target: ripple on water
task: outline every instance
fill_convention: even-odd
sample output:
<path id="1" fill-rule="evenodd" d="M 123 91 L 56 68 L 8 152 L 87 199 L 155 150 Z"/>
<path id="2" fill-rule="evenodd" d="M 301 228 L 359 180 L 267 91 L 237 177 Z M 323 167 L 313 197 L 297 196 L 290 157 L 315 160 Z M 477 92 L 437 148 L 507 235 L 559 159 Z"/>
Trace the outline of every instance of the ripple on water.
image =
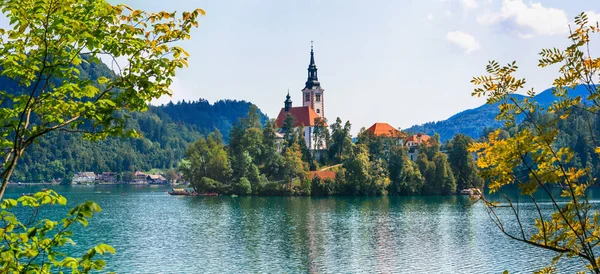
<path id="1" fill-rule="evenodd" d="M 128 195 L 122 196 L 119 190 L 109 194 L 94 194 L 94 189 L 82 190 L 67 188 L 59 191 L 68 197 L 72 205 L 92 198 L 102 206 L 103 212 L 94 217 L 88 228 L 76 231 L 77 252 L 83 252 L 86 247 L 102 242 L 113 245 L 117 250 L 117 255 L 108 257 L 108 270 L 123 273 L 355 273 L 363 272 L 392 273 L 499 273 L 506 269 L 513 273 L 530 272 L 550 263 L 553 253 L 526 246 L 502 236 L 489 220 L 482 205 L 464 207 L 464 197 L 390 197 L 368 198 L 340 197 L 336 198 L 276 197 L 171 197 L 160 190 L 126 189 Z M 559 266 L 560 271 L 569 272 L 580 269 L 584 265 L 577 261 L 563 261 Z M 48 216 L 62 216 L 66 211 L 54 208 L 44 213 Z M 521 210 L 534 212 L 526 206 Z"/>

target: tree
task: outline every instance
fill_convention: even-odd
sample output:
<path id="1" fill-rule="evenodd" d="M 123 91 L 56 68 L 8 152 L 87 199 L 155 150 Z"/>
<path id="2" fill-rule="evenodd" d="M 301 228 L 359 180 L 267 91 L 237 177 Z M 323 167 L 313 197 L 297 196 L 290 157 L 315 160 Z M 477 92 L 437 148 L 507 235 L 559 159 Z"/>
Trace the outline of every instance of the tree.
<path id="1" fill-rule="evenodd" d="M 313 149 L 316 150 L 321 150 L 329 141 L 330 135 L 329 137 L 329 132 L 326 125 L 327 121 L 325 118 L 315 118 L 315 123 L 313 133 L 314 146 Z"/>
<path id="2" fill-rule="evenodd" d="M 563 256 L 580 258 L 588 262 L 587 270 L 600 274 L 599 259 L 596 248 L 600 241 L 600 221 L 598 209 L 591 205 L 586 195 L 586 188 L 595 182 L 587 174 L 592 171 L 584 167 L 568 166 L 574 159 L 574 151 L 556 141 L 561 132 L 560 123 L 569 117 L 575 109 L 582 109 L 597 115 L 600 108 L 600 94 L 595 83 L 600 67 L 598 59 L 590 55 L 591 37 L 599 31 L 597 23 L 588 24 L 587 16 L 583 13 L 574 18 L 576 26 L 569 35 L 570 45 L 564 50 L 556 49 L 543 49 L 540 54 L 539 67 L 547 67 L 553 65 L 559 66 L 559 76 L 555 79 L 552 93 L 556 99 L 549 108 L 543 108 L 527 98 L 521 101 L 511 95 L 524 88 L 526 81 L 514 76 L 518 68 L 515 62 L 502 66 L 495 61 L 490 61 L 486 68 L 487 74 L 471 79 L 476 87 L 473 96 L 487 96 L 487 104 L 499 104 L 500 111 L 496 119 L 505 121 L 507 127 L 515 127 L 518 116 L 524 116 L 526 123 L 520 126 L 508 138 L 500 138 L 501 129 L 490 133 L 486 141 L 472 144 L 471 149 L 479 154 L 478 165 L 491 193 L 500 192 L 513 185 L 517 185 L 522 195 L 533 204 L 539 216 L 533 222 L 535 229 L 532 235 L 526 227 L 530 221 L 523 218 L 518 208 L 523 198 L 516 199 L 504 194 L 498 201 L 482 194 L 481 199 L 485 204 L 491 219 L 501 232 L 510 238 L 536 247 L 556 252 L 555 263 Z M 585 98 L 569 96 L 569 89 L 579 85 L 586 89 L 589 95 Z M 533 195 L 537 190 L 543 193 L 550 199 L 551 207 L 542 207 Z M 555 186 L 562 190 L 560 200 L 550 189 Z M 550 273 L 554 270 L 552 265 L 543 270 Z M 539 113 L 548 115 L 542 119 L 535 118 Z M 532 97 L 536 94 L 531 88 L 527 94 Z M 595 153 L 599 153 L 600 149 L 596 143 Z M 581 105 L 582 98 L 586 100 L 587 105 Z M 590 130 L 589 134 L 593 137 L 595 132 Z"/>
<path id="3" fill-rule="evenodd" d="M 307 170 L 308 172 L 308 167 L 306 163 L 302 161 L 302 153 L 300 148 L 298 144 L 296 143 L 285 149 L 284 154 L 284 158 L 283 175 L 284 181 L 289 184 L 289 189 L 292 190 L 292 180 L 296 178 L 303 180 L 306 176 Z"/>
<path id="4" fill-rule="evenodd" d="M 96 140 L 111 136 L 136 136 L 136 131 L 124 129 L 127 112 L 148 110 L 148 101 L 170 93 L 169 87 L 177 69 L 187 65 L 188 53 L 179 46 L 171 46 L 173 42 L 190 38 L 190 29 L 198 24 L 197 17 L 205 12 L 199 9 L 192 12 L 184 12 L 180 18 L 174 13 L 163 12 L 151 13 L 132 9 L 124 5 L 111 5 L 102 0 L 30 1 L 25 4 L 20 0 L 6 0 L 0 2 L 2 13 L 11 21 L 10 30 L 1 29 L 0 58 L 1 76 L 11 80 L 14 84 L 15 92 L 0 91 L 0 135 L 1 181 L 0 194 L 1 198 L 19 160 L 25 152 L 35 141 L 53 131 L 85 132 L 88 139 Z M 112 78 L 101 77 L 95 81 L 79 77 L 83 66 L 100 63 L 100 56 L 108 57 L 115 72 Z M 129 64 L 119 64 L 116 60 L 120 57 L 126 57 Z"/>
<path id="5" fill-rule="evenodd" d="M 331 144 L 328 144 L 329 153 L 330 159 L 334 159 L 338 162 L 341 162 L 346 152 L 349 152 L 352 146 L 352 140 L 350 136 L 351 125 L 348 120 L 342 128 L 342 120 L 338 117 L 335 123 L 331 125 Z"/>
<path id="6" fill-rule="evenodd" d="M 192 184 L 196 191 L 201 191 L 197 187 L 197 183 L 201 182 L 203 178 L 207 177 L 218 182 L 228 182 L 232 172 L 231 167 L 227 153 L 223 144 L 214 140 L 212 135 L 209 135 L 206 140 L 202 137 L 196 142 L 191 145 L 186 153 L 186 161 L 182 163 L 179 168 L 182 173 L 184 178 Z"/>
<path id="7" fill-rule="evenodd" d="M 424 182 L 424 179 L 421 174 L 416 163 L 410 160 L 404 147 L 400 146 L 393 146 L 390 153 L 390 158 L 388 162 L 389 177 L 391 181 L 388 189 L 391 194 L 402 195 L 411 195 L 420 194 L 422 190 Z"/>
<path id="8" fill-rule="evenodd" d="M 458 191 L 463 189 L 475 187 L 480 188 L 482 187 L 483 181 L 479 176 L 477 167 L 472 154 L 469 150 L 469 146 L 474 142 L 471 138 L 463 134 L 458 134 L 451 140 L 449 142 L 447 146 L 448 156 L 448 160 L 452 169 L 456 182 Z"/>

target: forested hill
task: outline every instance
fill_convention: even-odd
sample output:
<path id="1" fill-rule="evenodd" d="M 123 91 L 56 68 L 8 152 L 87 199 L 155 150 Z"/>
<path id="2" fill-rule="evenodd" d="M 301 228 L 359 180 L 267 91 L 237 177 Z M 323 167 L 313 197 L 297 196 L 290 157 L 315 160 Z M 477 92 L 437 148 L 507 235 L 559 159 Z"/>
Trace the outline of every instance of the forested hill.
<path id="1" fill-rule="evenodd" d="M 494 119 L 498 113 L 498 105 L 489 105 L 485 104 L 480 107 L 463 111 L 445 120 L 436 122 L 430 122 L 420 125 L 416 125 L 406 129 L 409 132 L 422 132 L 431 135 L 435 133 L 440 134 L 440 138 L 442 142 L 450 139 L 460 133 L 465 134 L 475 139 L 479 138 L 485 128 L 496 128 L 503 127 L 504 123 Z M 550 88 L 534 96 L 534 100 L 544 107 L 548 106 L 556 99 Z M 574 97 L 579 96 L 585 97 L 589 94 L 583 86 L 579 86 L 574 89 L 569 90 L 569 94 Z M 514 97 L 518 100 L 522 100 L 526 96 L 515 94 Z"/>
<path id="2" fill-rule="evenodd" d="M 228 100 L 221 100 L 211 104 L 202 98 L 198 101 L 194 101 L 186 102 L 185 100 L 177 103 L 172 103 L 156 107 L 150 109 L 160 117 L 168 116 L 173 122 L 186 125 L 204 135 L 205 135 L 217 129 L 223 134 L 225 142 L 227 141 L 229 134 L 234 123 L 241 117 L 245 116 L 252 104 L 246 101 Z M 259 110 L 260 119 L 263 124 L 267 123 L 268 117 Z"/>
<path id="3" fill-rule="evenodd" d="M 105 141 L 93 142 L 82 140 L 80 134 L 57 132 L 48 135 L 30 148 L 20 162 L 11 181 L 32 182 L 47 182 L 57 178 L 69 178 L 76 172 L 82 171 L 105 172 L 126 172 L 138 170 L 146 171 L 154 168 L 165 169 L 174 168 L 183 157 L 190 143 L 196 141 L 199 137 L 217 129 L 221 131 L 226 141 L 233 124 L 241 117 L 245 117 L 252 103 L 246 101 L 224 100 L 211 104 L 205 100 L 172 103 L 162 106 L 152 106 L 149 111 L 142 113 L 133 113 L 132 118 L 127 121 L 127 127 L 137 129 L 143 137 L 136 139 L 111 138 Z M 113 73 L 103 64 L 89 64 L 82 63 L 78 68 L 83 78 L 96 79 L 101 76 L 110 77 Z M 14 84 L 8 80 L 0 77 L 0 89 L 13 93 L 19 93 Z M 265 115 L 259 112 L 262 122 L 268 119 Z"/>

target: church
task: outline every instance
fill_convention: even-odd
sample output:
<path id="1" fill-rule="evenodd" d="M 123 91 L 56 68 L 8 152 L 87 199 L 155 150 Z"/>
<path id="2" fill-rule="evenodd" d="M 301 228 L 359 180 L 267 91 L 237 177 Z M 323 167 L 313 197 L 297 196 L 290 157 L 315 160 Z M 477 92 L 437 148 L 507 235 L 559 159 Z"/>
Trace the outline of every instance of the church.
<path id="1" fill-rule="evenodd" d="M 313 46 L 311 44 L 310 61 L 308 68 L 308 77 L 301 95 L 302 101 L 302 107 L 293 107 L 291 98 L 289 91 L 284 102 L 284 106 L 280 111 L 275 122 L 280 129 L 282 127 L 287 114 L 294 116 L 295 120 L 294 128 L 302 128 L 303 134 L 307 147 L 311 150 L 322 150 L 327 148 L 325 143 L 317 145 L 313 135 L 317 119 L 325 119 L 324 104 L 324 90 L 321 86 L 318 77 L 317 68 L 315 62 Z M 324 124 L 325 128 L 328 125 Z"/>

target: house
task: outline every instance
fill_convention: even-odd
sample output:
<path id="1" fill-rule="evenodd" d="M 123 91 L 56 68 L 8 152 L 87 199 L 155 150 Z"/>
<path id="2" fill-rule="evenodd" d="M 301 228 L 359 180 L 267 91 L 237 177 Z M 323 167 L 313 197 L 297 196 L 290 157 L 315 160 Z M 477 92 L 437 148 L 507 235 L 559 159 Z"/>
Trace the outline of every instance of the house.
<path id="1" fill-rule="evenodd" d="M 324 97 L 324 90 L 321 86 L 317 74 L 317 69 L 314 57 L 314 51 L 311 44 L 310 61 L 308 68 L 308 76 L 304 89 L 302 89 L 302 107 L 293 107 L 289 90 L 284 103 L 284 108 L 281 109 L 275 122 L 280 129 L 282 127 L 287 116 L 290 115 L 295 118 L 294 128 L 301 130 L 308 149 L 312 151 L 320 151 L 326 149 L 326 143 L 314 139 L 314 134 L 317 122 L 321 122 L 322 130 L 328 130 L 325 122 Z M 283 135 L 283 129 L 278 132 Z"/>
<path id="2" fill-rule="evenodd" d="M 151 174 L 153 175 L 149 175 L 146 177 L 146 181 L 150 184 L 167 184 L 167 180 L 162 175 L 158 174 Z"/>
<path id="3" fill-rule="evenodd" d="M 406 138 L 406 134 L 395 128 L 390 125 L 391 124 L 380 122 L 376 122 L 378 123 L 375 123 L 364 132 L 366 132 L 371 134 L 374 136 L 382 137 L 386 137 L 394 139 L 396 139 L 396 144 L 401 145 L 403 145 L 405 137 Z"/>
<path id="4" fill-rule="evenodd" d="M 133 183 L 137 183 L 138 184 L 143 183 L 147 183 L 147 174 L 144 173 L 140 171 L 136 171 L 134 174 L 134 179 Z"/>
<path id="5" fill-rule="evenodd" d="M 418 148 L 419 145 L 423 144 L 428 145 L 430 140 L 431 140 L 431 137 L 423 133 L 417 133 L 417 134 L 409 136 L 405 141 L 404 145 L 408 148 L 408 154 L 409 158 L 413 161 L 416 161 L 419 153 Z"/>
<path id="6" fill-rule="evenodd" d="M 102 172 L 102 173 L 97 175 L 96 177 L 96 181 L 99 183 L 107 183 L 111 184 L 116 183 L 117 179 L 117 173 L 113 172 Z"/>
<path id="7" fill-rule="evenodd" d="M 96 177 L 95 173 L 93 172 L 79 172 L 75 174 L 72 180 L 72 183 L 75 184 L 91 184 L 95 183 Z"/>

